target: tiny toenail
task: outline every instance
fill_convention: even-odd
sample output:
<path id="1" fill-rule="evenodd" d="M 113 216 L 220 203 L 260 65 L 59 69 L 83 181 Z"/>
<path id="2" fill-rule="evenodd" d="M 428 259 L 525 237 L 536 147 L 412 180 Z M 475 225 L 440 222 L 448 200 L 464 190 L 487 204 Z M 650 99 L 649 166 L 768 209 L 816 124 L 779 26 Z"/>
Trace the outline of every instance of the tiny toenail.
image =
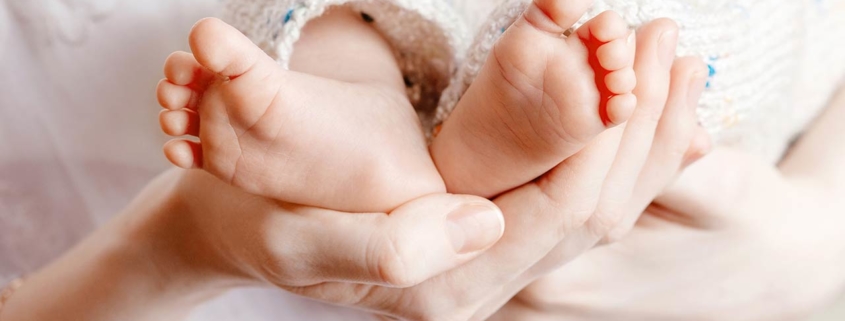
<path id="1" fill-rule="evenodd" d="M 365 22 L 370 23 L 374 22 L 374 18 L 368 14 L 363 12 L 361 14 L 362 18 Z"/>

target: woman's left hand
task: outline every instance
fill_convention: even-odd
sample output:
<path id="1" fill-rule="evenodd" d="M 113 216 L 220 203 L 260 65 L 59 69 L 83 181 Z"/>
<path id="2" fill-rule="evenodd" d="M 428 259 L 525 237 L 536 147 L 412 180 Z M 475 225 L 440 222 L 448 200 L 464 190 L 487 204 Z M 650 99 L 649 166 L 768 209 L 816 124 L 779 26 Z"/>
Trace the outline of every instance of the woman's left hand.
<path id="1" fill-rule="evenodd" d="M 777 168 L 748 154 L 719 148 L 689 169 L 677 184 L 649 208 L 628 237 L 615 244 L 589 252 L 565 267 L 529 286 L 498 313 L 494 320 L 624 319 L 629 320 L 748 320 L 800 318 L 836 298 L 845 285 L 845 236 L 842 228 L 845 218 L 845 143 L 836 137 L 845 136 L 841 122 L 845 117 L 845 90 L 827 112 Z"/>

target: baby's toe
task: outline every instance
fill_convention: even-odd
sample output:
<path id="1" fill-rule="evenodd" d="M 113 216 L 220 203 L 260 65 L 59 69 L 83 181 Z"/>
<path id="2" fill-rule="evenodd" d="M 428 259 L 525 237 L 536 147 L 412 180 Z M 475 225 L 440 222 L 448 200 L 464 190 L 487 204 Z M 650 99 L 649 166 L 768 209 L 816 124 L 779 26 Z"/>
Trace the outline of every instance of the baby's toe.
<path id="1" fill-rule="evenodd" d="M 202 149 L 200 144 L 195 142 L 184 140 L 180 140 L 171 140 L 164 145 L 164 153 L 168 160 L 174 165 L 178 167 L 187 169 L 196 168 L 202 168 Z"/>
<path id="2" fill-rule="evenodd" d="M 611 42 L 617 39 L 626 39 L 629 35 L 629 28 L 627 24 L 621 16 L 615 12 L 611 11 L 605 11 L 588 21 L 575 32 L 582 41 L 597 41 L 603 44 Z"/>
<path id="3" fill-rule="evenodd" d="M 632 67 L 619 70 L 608 73 L 605 77 L 605 84 L 608 91 L 613 94 L 623 94 L 632 92 L 635 87 L 637 82 L 635 74 Z"/>
<path id="4" fill-rule="evenodd" d="M 277 64 L 248 38 L 235 28 L 216 18 L 205 18 L 196 23 L 192 29 L 189 38 L 190 45 L 197 62 L 215 73 L 226 77 L 235 78 L 243 75 L 248 72 L 267 72 L 277 69 Z"/>
<path id="5" fill-rule="evenodd" d="M 532 26 L 542 31 L 555 34 L 561 34 L 573 26 L 588 9 L 592 2 L 591 0 L 573 0 L 569 1 L 549 0 L 534 0 L 523 16 Z"/>
<path id="6" fill-rule="evenodd" d="M 199 132 L 200 120 L 198 114 L 191 110 L 183 109 L 174 111 L 168 110 L 163 110 L 160 114 L 159 118 L 162 131 L 166 134 L 172 136 L 181 136 L 185 135 L 198 136 Z"/>
<path id="7" fill-rule="evenodd" d="M 164 79 L 159 82 L 156 92 L 159 104 L 166 109 L 175 110 L 186 108 L 195 109 L 196 107 L 196 96 L 193 90 L 192 90 L 186 86 L 181 86 L 173 84 L 168 79 Z"/>
<path id="8" fill-rule="evenodd" d="M 199 64 L 192 54 L 186 52 L 178 51 L 171 54 L 166 60 L 164 67 L 164 71 L 166 79 L 175 85 L 184 86 L 188 86 L 200 90 L 204 88 L 214 77 L 212 73 L 207 69 Z"/>
<path id="9" fill-rule="evenodd" d="M 627 122 L 633 113 L 637 105 L 637 97 L 633 94 L 629 93 L 627 94 L 617 95 L 609 98 L 606 104 L 606 109 L 608 125 L 618 125 Z"/>
<path id="10" fill-rule="evenodd" d="M 604 69 L 610 71 L 614 71 L 633 66 L 634 57 L 636 50 L 635 42 L 636 43 L 635 31 L 629 32 L 627 37 L 615 39 L 598 47 L 595 54 L 600 66 Z"/>

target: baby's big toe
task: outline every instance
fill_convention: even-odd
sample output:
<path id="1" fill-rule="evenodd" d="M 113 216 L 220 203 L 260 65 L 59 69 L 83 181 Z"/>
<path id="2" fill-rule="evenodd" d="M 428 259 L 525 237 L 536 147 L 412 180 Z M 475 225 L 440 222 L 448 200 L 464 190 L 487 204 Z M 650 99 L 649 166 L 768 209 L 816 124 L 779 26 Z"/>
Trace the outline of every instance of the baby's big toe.
<path id="1" fill-rule="evenodd" d="M 196 23 L 190 33 L 189 42 L 197 61 L 213 72 L 222 76 L 235 78 L 253 70 L 274 70 L 275 62 L 268 56 L 248 38 L 235 28 L 216 18 L 206 18 Z"/>
<path id="2" fill-rule="evenodd" d="M 592 4 L 592 0 L 573 0 L 569 1 L 551 0 L 534 0 L 523 16 L 527 22 L 536 28 L 542 31 L 555 34 L 561 34 L 573 26 L 588 9 Z"/>

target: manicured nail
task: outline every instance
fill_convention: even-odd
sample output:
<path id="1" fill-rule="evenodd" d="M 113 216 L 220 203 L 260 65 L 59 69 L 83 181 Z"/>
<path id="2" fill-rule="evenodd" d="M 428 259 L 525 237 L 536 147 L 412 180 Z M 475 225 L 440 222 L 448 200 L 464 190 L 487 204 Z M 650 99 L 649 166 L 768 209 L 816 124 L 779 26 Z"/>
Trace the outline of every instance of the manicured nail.
<path id="1" fill-rule="evenodd" d="M 691 79 L 688 91 L 688 106 L 694 109 L 698 107 L 698 103 L 701 97 L 704 90 L 705 90 L 708 77 L 708 70 L 701 70 L 694 73 Z"/>
<path id="2" fill-rule="evenodd" d="M 659 36 L 658 41 L 658 58 L 660 62 L 664 67 L 671 68 L 674 61 L 677 44 L 677 40 L 678 34 L 677 30 L 673 30 L 664 32 Z"/>
<path id="3" fill-rule="evenodd" d="M 466 254 L 482 250 L 487 248 L 494 244 L 502 235 L 504 231 L 504 220 L 501 211 L 493 206 L 481 204 L 475 204 L 471 205 L 466 205 L 449 214 L 446 221 L 448 235 L 457 254 Z"/>

